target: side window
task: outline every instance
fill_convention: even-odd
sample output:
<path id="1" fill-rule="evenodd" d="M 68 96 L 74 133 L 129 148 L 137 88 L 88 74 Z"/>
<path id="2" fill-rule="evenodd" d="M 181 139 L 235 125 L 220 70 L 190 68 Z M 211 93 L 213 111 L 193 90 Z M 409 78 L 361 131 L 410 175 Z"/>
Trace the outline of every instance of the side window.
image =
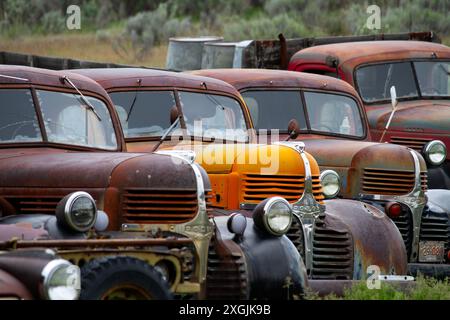
<path id="1" fill-rule="evenodd" d="M 110 95 L 113 101 L 120 120 L 126 138 L 130 138 L 156 136 L 161 136 L 170 126 L 170 112 L 171 108 L 176 108 L 176 102 L 172 91 L 131 91 L 129 92 L 117 92 Z"/>
<path id="2" fill-rule="evenodd" d="M 0 89 L 0 106 L 1 110 L 0 125 L 0 143 L 31 142 L 42 141 L 42 138 L 36 113 L 32 97 L 31 91 L 27 89 Z"/>

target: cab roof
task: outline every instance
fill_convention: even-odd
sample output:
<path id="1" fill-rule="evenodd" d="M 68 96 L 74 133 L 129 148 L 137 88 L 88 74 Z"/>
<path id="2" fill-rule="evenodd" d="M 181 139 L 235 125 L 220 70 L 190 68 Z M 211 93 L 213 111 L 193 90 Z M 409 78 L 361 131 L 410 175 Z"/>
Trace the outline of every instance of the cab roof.
<path id="1" fill-rule="evenodd" d="M 72 72 L 68 70 L 56 71 L 26 66 L 6 65 L 0 65 L 0 86 L 5 85 L 37 85 L 54 87 L 66 89 L 74 89 L 62 80 L 62 77 L 66 76 L 76 85 L 78 89 L 93 92 L 107 97 L 105 90 L 94 81 L 84 76 Z"/>
<path id="2" fill-rule="evenodd" d="M 133 68 L 111 68 L 109 69 L 77 69 L 72 71 L 90 78 L 97 82 L 107 90 L 118 88 L 131 87 L 145 87 L 178 88 L 204 90 L 222 92 L 236 96 L 240 95 L 234 87 L 222 81 L 215 79 L 187 74 L 155 69 Z M 140 79 L 141 83 L 137 83 Z"/>
<path id="3" fill-rule="evenodd" d="M 313 62 L 324 63 L 331 57 L 337 58 L 340 65 L 347 64 L 354 66 L 366 62 L 375 62 L 391 60 L 411 59 L 418 58 L 431 58 L 433 53 L 439 58 L 450 58 L 450 48 L 444 45 L 436 43 L 421 41 L 364 41 L 362 42 L 347 42 L 332 44 L 315 46 L 300 50 L 290 59 L 290 66 L 298 64 L 302 61 L 307 60 L 307 64 Z"/>
<path id="4" fill-rule="evenodd" d="M 341 80 L 331 77 L 307 73 L 280 70 L 258 69 L 211 69 L 207 70 L 189 71 L 193 74 L 216 78 L 225 81 L 234 86 L 237 90 L 242 90 L 250 88 L 288 88 L 299 88 L 318 89 L 328 91 L 340 91 L 358 97 L 357 93 L 351 85 Z"/>

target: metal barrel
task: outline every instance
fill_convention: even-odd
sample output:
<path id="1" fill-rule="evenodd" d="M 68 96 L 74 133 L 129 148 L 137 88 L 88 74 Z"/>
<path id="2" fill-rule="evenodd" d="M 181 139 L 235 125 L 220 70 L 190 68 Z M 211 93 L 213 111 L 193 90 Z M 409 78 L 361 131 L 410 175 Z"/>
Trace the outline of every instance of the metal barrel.
<path id="1" fill-rule="evenodd" d="M 204 69 L 227 68 L 233 68 L 233 63 L 236 45 L 236 42 L 210 42 L 204 44 L 203 51 L 201 68 Z"/>
<path id="2" fill-rule="evenodd" d="M 202 57 L 204 44 L 210 42 L 219 42 L 223 41 L 223 37 L 209 36 L 203 37 L 194 37 L 196 38 L 186 37 L 170 38 L 166 63 L 166 68 L 172 70 L 180 71 L 189 70 L 197 70 L 201 68 L 202 64 Z"/>

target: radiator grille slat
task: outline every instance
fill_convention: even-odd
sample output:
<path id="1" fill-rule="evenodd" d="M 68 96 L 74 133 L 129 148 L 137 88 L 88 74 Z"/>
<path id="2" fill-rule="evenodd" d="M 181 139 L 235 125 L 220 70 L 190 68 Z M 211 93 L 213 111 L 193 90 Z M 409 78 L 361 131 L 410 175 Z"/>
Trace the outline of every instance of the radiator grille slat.
<path id="1" fill-rule="evenodd" d="M 313 245 L 313 266 L 311 272 L 311 277 L 314 279 L 343 279 L 345 280 L 352 279 L 353 273 L 353 258 L 352 241 L 349 233 L 346 231 L 335 230 L 327 227 L 323 221 L 317 220 L 316 222 Z"/>
<path id="2" fill-rule="evenodd" d="M 16 209 L 18 214 L 55 214 L 56 207 L 59 202 L 64 196 L 5 196 L 4 198 Z"/>
<path id="3" fill-rule="evenodd" d="M 123 193 L 122 202 L 123 216 L 126 222 L 141 223 L 181 223 L 186 222 L 194 218 L 198 210 L 197 191 L 194 189 L 171 190 L 134 189 L 128 189 Z"/>
<path id="4" fill-rule="evenodd" d="M 206 289 L 208 299 L 247 299 L 247 277 L 243 256 L 233 254 L 231 257 L 221 258 L 216 250 L 216 240 L 214 236 L 210 242 L 208 258 Z"/>
<path id="5" fill-rule="evenodd" d="M 403 195 L 407 194 L 413 190 L 415 183 L 415 175 L 414 171 L 407 171 L 383 169 L 366 168 L 363 170 L 362 183 L 362 189 L 365 194 Z M 422 190 L 427 191 L 427 172 L 421 172 L 420 177 Z"/>
<path id="6" fill-rule="evenodd" d="M 244 174 L 243 183 L 242 185 L 244 202 L 248 202 L 253 203 L 262 201 L 267 198 L 277 196 L 283 197 L 290 202 L 294 202 L 300 199 L 304 191 L 304 187 L 305 177 L 301 175 L 270 175 L 248 174 Z M 322 192 L 322 188 L 319 176 L 313 176 L 313 193 L 315 198 L 318 202 L 322 202 L 324 199 Z"/>
<path id="7" fill-rule="evenodd" d="M 448 218 L 444 217 L 432 217 L 427 215 L 422 218 L 420 233 L 420 241 L 442 241 L 446 243 L 446 253 L 450 248 L 450 222 Z"/>
<path id="8" fill-rule="evenodd" d="M 401 137 L 391 137 L 390 141 L 391 143 L 400 145 L 408 147 L 419 152 L 421 152 L 423 148 L 428 142 L 433 141 L 430 139 L 415 138 Z"/>

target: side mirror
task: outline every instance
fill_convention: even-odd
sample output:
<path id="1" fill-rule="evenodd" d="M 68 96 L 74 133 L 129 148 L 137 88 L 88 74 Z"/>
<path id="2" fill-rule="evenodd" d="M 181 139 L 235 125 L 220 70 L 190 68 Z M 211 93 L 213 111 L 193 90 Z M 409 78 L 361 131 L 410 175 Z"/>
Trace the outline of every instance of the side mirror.
<path id="1" fill-rule="evenodd" d="M 292 119 L 289 121 L 288 128 L 288 133 L 289 135 L 286 141 L 288 141 L 291 139 L 295 139 L 298 137 L 300 130 L 298 122 L 296 119 Z"/>
<path id="2" fill-rule="evenodd" d="M 170 110 L 170 123 L 172 124 L 179 118 L 179 114 L 178 109 L 176 106 L 172 106 L 172 108 Z"/>
<path id="3" fill-rule="evenodd" d="M 395 106 L 396 108 L 398 102 L 397 99 L 396 87 L 394 86 L 393 85 L 390 89 L 391 101 L 392 108 L 395 109 Z"/>

